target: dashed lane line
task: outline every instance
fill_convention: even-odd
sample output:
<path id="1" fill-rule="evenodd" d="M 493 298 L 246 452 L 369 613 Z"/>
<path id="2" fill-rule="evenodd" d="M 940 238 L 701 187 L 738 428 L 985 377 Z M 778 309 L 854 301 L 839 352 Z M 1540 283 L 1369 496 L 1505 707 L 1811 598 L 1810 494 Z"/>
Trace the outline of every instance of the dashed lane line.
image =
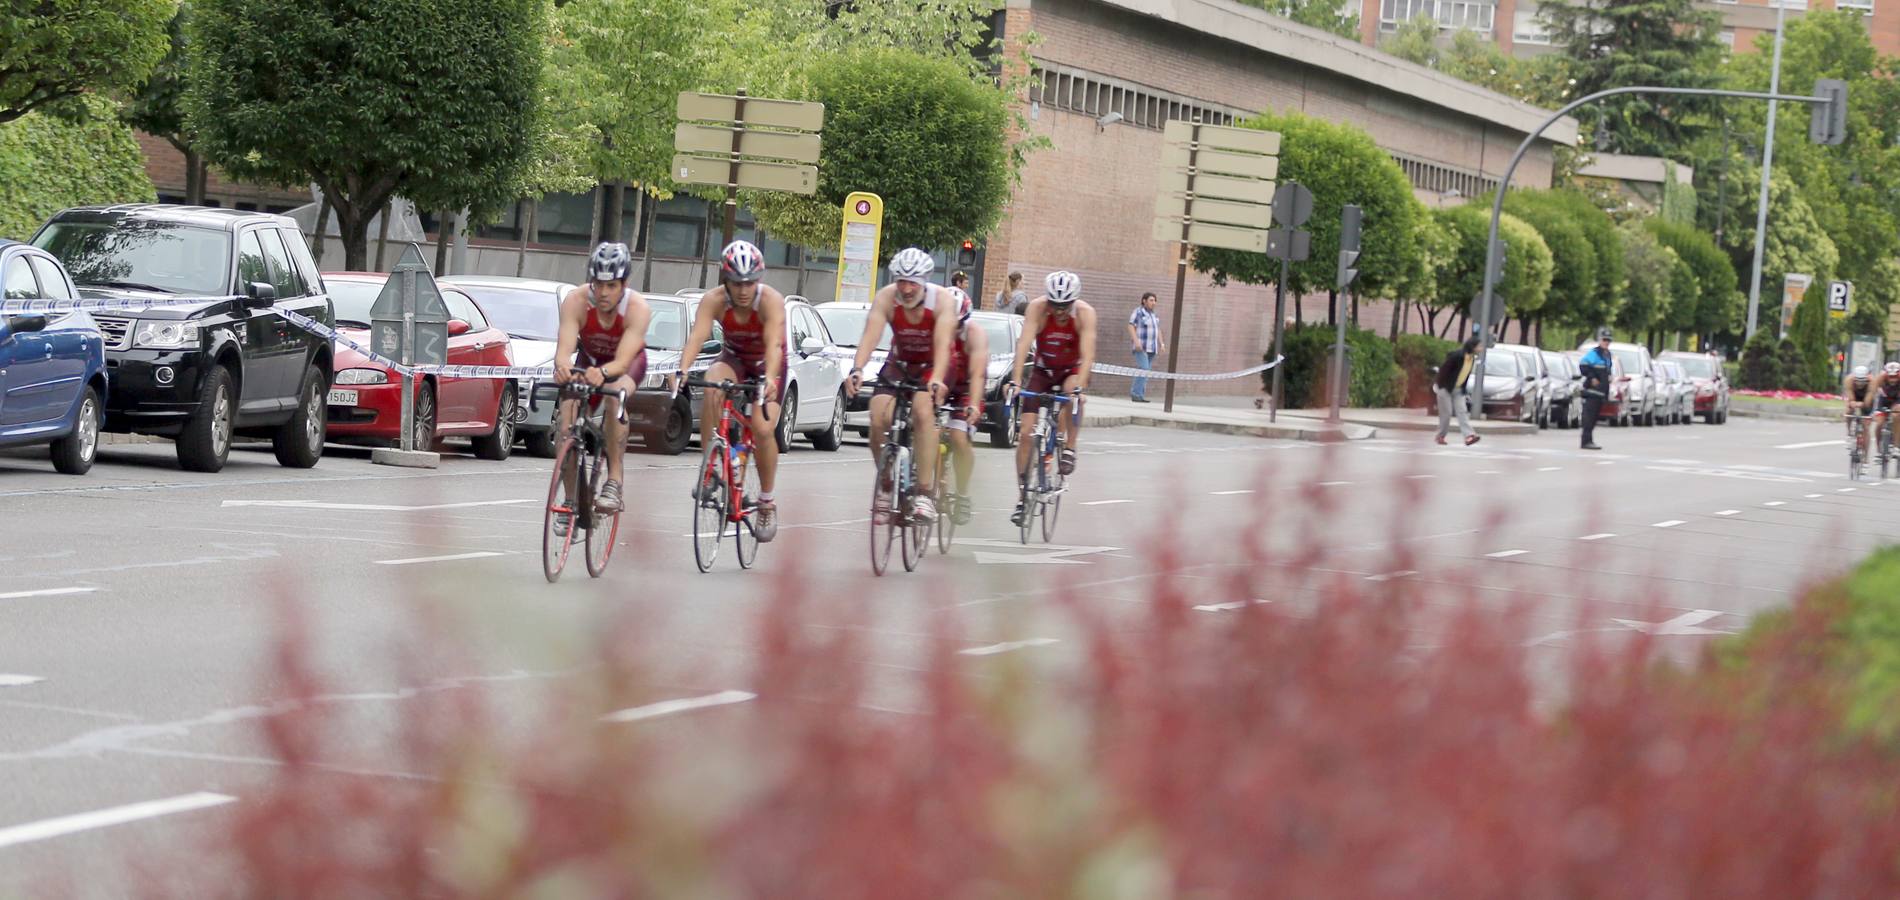
<path id="1" fill-rule="evenodd" d="M 152 818 L 203 809 L 235 802 L 234 796 L 209 792 L 199 792 L 165 799 L 136 803 L 38 821 L 0 829 L 0 848 L 6 847 Z"/>

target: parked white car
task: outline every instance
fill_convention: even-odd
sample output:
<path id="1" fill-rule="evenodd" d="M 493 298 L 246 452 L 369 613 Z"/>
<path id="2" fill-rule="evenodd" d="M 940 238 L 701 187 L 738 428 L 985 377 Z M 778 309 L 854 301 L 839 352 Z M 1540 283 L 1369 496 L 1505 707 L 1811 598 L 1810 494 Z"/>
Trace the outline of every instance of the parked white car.
<path id="1" fill-rule="evenodd" d="M 493 326 L 508 334 L 512 365 L 526 367 L 543 367 L 552 364 L 559 330 L 559 302 L 576 285 L 556 281 L 518 277 L 463 275 L 438 278 L 442 284 L 455 286 L 475 299 Z M 554 455 L 553 436 L 554 403 L 530 404 L 531 382 L 523 381 L 518 384 L 517 417 L 524 417 L 516 426 L 517 439 L 534 455 L 550 458 Z"/>
<path id="2" fill-rule="evenodd" d="M 850 365 L 849 350 L 840 348 L 833 340 L 831 331 L 805 298 L 795 295 L 787 297 L 786 315 L 788 359 L 788 381 L 785 391 L 785 404 L 778 435 L 781 453 L 788 451 L 795 436 L 804 435 L 819 449 L 834 451 L 842 445 L 846 407 L 843 384 Z M 681 290 L 675 295 L 697 313 L 697 305 L 703 292 L 696 289 Z M 695 391 L 693 408 L 695 436 L 700 408 Z M 699 360 L 703 364 L 710 364 L 711 356 Z"/>
<path id="3" fill-rule="evenodd" d="M 1625 389 L 1620 409 L 1622 419 L 1631 424 L 1654 425 L 1658 402 L 1650 352 L 1644 345 L 1622 342 L 1612 342 L 1610 353 L 1622 371 L 1615 378 Z M 1579 346 L 1579 351 L 1586 353 L 1595 346 L 1595 342 L 1587 341 Z"/>
<path id="4" fill-rule="evenodd" d="M 1518 357 L 1520 378 L 1525 382 L 1525 407 L 1518 416 L 1542 428 L 1549 428 L 1552 397 L 1554 389 L 1547 366 L 1539 349 L 1528 345 L 1499 343 L 1493 346 L 1490 353 L 1508 352 Z"/>

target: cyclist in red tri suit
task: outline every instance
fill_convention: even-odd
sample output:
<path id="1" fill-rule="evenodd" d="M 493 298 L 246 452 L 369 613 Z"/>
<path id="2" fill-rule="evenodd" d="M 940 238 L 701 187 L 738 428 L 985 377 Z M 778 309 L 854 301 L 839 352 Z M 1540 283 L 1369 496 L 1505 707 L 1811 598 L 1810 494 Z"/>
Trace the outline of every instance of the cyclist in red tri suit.
<path id="1" fill-rule="evenodd" d="M 870 448 L 874 462 L 878 457 L 895 408 L 895 397 L 907 380 L 926 387 L 912 396 L 912 435 L 918 490 L 913 499 L 912 515 L 925 522 L 935 521 L 936 511 L 930 496 L 933 489 L 938 441 L 935 425 L 935 399 L 945 397 L 951 346 L 957 323 L 946 288 L 927 282 L 935 264 L 927 252 L 914 247 L 904 249 L 893 257 L 889 269 L 894 281 L 876 293 L 847 383 L 846 396 L 855 396 L 862 382 L 862 371 L 888 323 L 892 333 L 892 344 L 880 371 L 870 410 Z"/>
<path id="2" fill-rule="evenodd" d="M 1065 476 L 1074 472 L 1080 419 L 1080 396 L 1086 388 L 1095 359 L 1096 313 L 1091 305 L 1079 299 L 1080 287 L 1079 277 L 1069 271 L 1057 271 L 1045 277 L 1045 295 L 1031 301 L 1025 311 L 1023 328 L 1014 356 L 1012 385 L 1022 385 L 1024 390 L 1036 393 L 1066 392 L 1076 399 L 1067 405 L 1063 421 L 1065 440 L 1059 461 L 1059 471 Z M 1031 443 L 1036 420 L 1046 401 L 1038 400 L 1023 404 L 1016 465 L 1020 477 L 1026 478 L 1032 451 Z M 1020 526 L 1023 510 L 1020 501 L 1011 519 Z M 1034 363 L 1026 383 L 1023 379 L 1025 364 L 1032 355 Z"/>
<path id="3" fill-rule="evenodd" d="M 951 515 L 957 525 L 967 524 L 971 517 L 968 489 L 975 461 L 972 443 L 973 424 L 981 415 L 989 353 L 984 329 L 969 322 L 974 303 L 962 290 L 953 287 L 947 290 L 954 303 L 957 325 L 952 341 L 950 371 L 947 381 L 949 396 L 945 404 L 953 411 L 947 427 L 957 488 L 952 497 L 953 508 L 938 513 Z"/>
<path id="4" fill-rule="evenodd" d="M 752 243 L 738 239 L 723 249 L 719 286 L 702 295 L 680 362 L 680 369 L 669 382 L 669 390 L 677 390 L 680 377 L 691 369 L 704 342 L 710 338 L 715 319 L 723 329 L 724 350 L 703 377 L 710 382 L 764 380 L 759 402 L 753 409 L 750 422 L 760 487 L 754 524 L 757 540 L 769 543 L 776 535 L 776 507 L 773 493 L 779 454 L 776 431 L 782 409 L 788 353 L 785 296 L 762 281 L 765 271 L 762 252 Z M 711 447 L 713 429 L 725 399 L 722 391 L 707 389 L 704 393 L 701 417 L 702 447 Z"/>
<path id="5" fill-rule="evenodd" d="M 643 296 L 627 287 L 632 254 L 624 243 L 602 243 L 589 260 L 586 285 L 571 290 L 560 302 L 560 326 L 554 363 L 556 383 L 580 381 L 592 386 L 624 390 L 630 398 L 646 371 L 645 338 L 652 310 Z M 596 398 L 596 407 L 603 407 L 609 476 L 595 503 L 604 511 L 620 510 L 624 472 L 623 461 L 627 440 L 627 426 L 619 421 L 617 398 Z M 577 402 L 563 403 L 557 433 L 565 433 L 576 413 Z M 556 520 L 556 534 L 565 535 L 570 516 L 562 513 Z"/>

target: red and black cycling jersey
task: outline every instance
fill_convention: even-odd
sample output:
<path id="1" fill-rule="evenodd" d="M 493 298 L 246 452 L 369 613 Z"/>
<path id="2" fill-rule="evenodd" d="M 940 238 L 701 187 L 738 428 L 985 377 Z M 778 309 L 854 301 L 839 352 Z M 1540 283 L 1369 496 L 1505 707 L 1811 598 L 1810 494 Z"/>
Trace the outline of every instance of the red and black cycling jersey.
<path id="1" fill-rule="evenodd" d="M 888 358 L 906 365 L 930 365 L 934 359 L 934 336 L 939 286 L 927 283 L 924 297 L 914 313 L 919 317 L 913 321 L 911 314 L 900 302 L 893 311 L 889 322 L 892 333 L 892 343 Z"/>
<path id="2" fill-rule="evenodd" d="M 1075 368 L 1080 362 L 1080 338 L 1078 329 L 1079 319 L 1073 312 L 1066 316 L 1057 316 L 1052 311 L 1044 318 L 1041 329 L 1036 338 L 1035 361 L 1037 367 L 1051 371 L 1063 371 Z"/>
<path id="3" fill-rule="evenodd" d="M 585 365 L 600 366 L 608 364 L 616 357 L 625 329 L 625 318 L 630 299 L 624 294 L 608 322 L 600 322 L 600 313 L 590 303 L 584 312 L 584 317 L 579 333 L 579 362 Z"/>
<path id="4" fill-rule="evenodd" d="M 727 352 L 750 364 L 762 365 L 766 355 L 767 343 L 764 319 L 761 307 L 763 300 L 762 294 L 755 301 L 746 319 L 742 320 L 735 306 L 729 299 L 719 318 Z"/>
<path id="5" fill-rule="evenodd" d="M 1874 386 L 1871 381 L 1861 384 L 1857 384 L 1849 381 L 1848 395 L 1855 403 L 1864 403 L 1871 399 L 1874 393 Z"/>
<path id="6" fill-rule="evenodd" d="M 1891 407 L 1900 402 L 1900 379 L 1884 380 L 1878 385 L 1876 400 L 1884 407 Z"/>

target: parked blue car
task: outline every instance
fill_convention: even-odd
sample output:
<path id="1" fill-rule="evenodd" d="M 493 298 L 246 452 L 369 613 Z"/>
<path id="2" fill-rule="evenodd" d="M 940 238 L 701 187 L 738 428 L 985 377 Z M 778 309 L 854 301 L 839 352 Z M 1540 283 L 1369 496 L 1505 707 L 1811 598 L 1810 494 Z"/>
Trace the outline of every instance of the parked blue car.
<path id="1" fill-rule="evenodd" d="M 40 313 L 9 313 L 0 318 L 0 448 L 50 443 L 54 467 L 63 474 L 85 474 L 91 467 L 97 453 L 107 388 L 103 337 L 94 319 L 83 310 Z M 69 275 L 52 255 L 26 244 L 0 239 L 0 295 L 6 300 L 73 299 L 78 296 Z"/>

